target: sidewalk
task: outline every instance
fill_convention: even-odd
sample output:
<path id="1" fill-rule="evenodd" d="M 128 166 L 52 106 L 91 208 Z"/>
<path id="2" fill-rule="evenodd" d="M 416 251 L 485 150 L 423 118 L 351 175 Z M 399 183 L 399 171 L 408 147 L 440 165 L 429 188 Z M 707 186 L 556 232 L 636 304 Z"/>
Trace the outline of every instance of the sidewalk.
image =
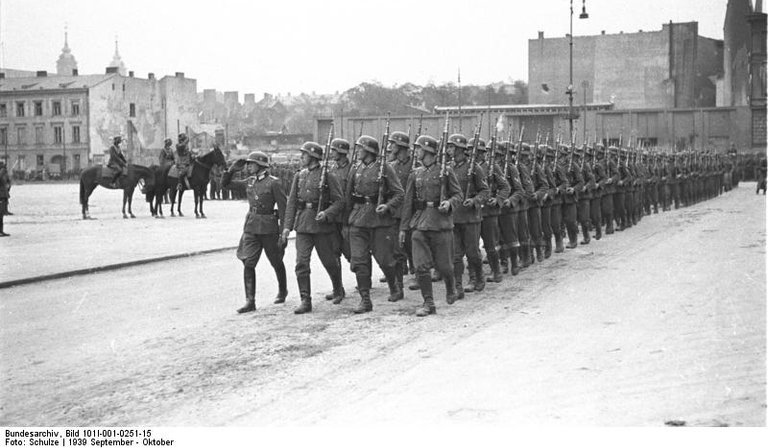
<path id="1" fill-rule="evenodd" d="M 14 186 L 11 191 L 10 209 L 15 215 L 5 217 L 5 230 L 13 236 L 0 240 L 0 288 L 51 278 L 63 277 L 102 269 L 106 266 L 116 267 L 221 250 L 233 250 L 238 244 L 247 207 L 245 201 L 206 201 L 204 207 L 208 219 L 195 219 L 193 196 L 187 191 L 182 207 L 183 217 L 170 218 L 170 206 L 164 206 L 165 219 L 153 219 L 143 196 L 137 191 L 133 198 L 134 219 L 123 219 L 121 212 L 122 192 L 97 188 L 90 199 L 90 213 L 96 220 L 82 221 L 78 196 L 78 184 L 29 184 Z"/>

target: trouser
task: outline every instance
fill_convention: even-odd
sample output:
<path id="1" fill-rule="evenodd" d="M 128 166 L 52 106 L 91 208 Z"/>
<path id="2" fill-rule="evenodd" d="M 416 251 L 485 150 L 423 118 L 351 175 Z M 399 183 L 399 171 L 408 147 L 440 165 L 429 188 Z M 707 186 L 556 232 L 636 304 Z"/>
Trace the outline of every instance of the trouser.
<path id="1" fill-rule="evenodd" d="M 452 263 L 454 250 L 453 249 L 453 234 L 452 230 L 429 231 L 427 230 L 412 230 L 411 236 L 414 262 L 417 275 L 428 275 L 431 269 L 434 268 L 442 275 L 443 279 L 453 279 L 453 274 Z"/>
<path id="2" fill-rule="evenodd" d="M 295 270 L 302 300 L 311 298 L 310 275 L 311 271 L 310 264 L 312 251 L 314 248 L 321 262 L 334 284 L 334 290 L 341 287 L 341 270 L 338 255 L 338 239 L 334 237 L 334 233 L 297 233 L 295 242 L 296 252 L 296 265 Z"/>
<path id="3" fill-rule="evenodd" d="M 551 220 L 551 212 L 552 208 L 551 204 L 545 204 L 540 208 L 541 214 L 541 224 L 543 243 L 551 244 L 552 233 Z"/>
<path id="4" fill-rule="evenodd" d="M 511 249 L 516 249 L 520 246 L 517 223 L 518 220 L 517 213 L 511 210 L 508 210 L 496 217 L 486 217 L 485 219 L 497 218 L 496 219 L 503 243 L 501 245 L 501 258 L 505 263 L 511 253 Z"/>
<path id="5" fill-rule="evenodd" d="M 674 203 L 675 210 L 676 209 L 680 207 L 681 199 L 681 185 L 679 182 L 672 185 L 671 194 L 672 192 L 672 200 Z"/>
<path id="6" fill-rule="evenodd" d="M 395 257 L 397 264 L 397 268 L 403 275 L 407 275 L 409 272 L 408 268 L 409 264 L 413 267 L 411 235 L 411 231 L 407 229 L 404 243 L 401 248 L 399 244 L 395 244 Z M 396 235 L 399 231 L 401 220 L 397 218 L 393 231 Z"/>
<path id="7" fill-rule="evenodd" d="M 630 226 L 633 224 L 634 208 L 634 190 L 625 191 L 624 198 L 624 206 L 623 215 L 625 222 L 625 226 Z"/>
<path id="8" fill-rule="evenodd" d="M 350 229 L 348 225 L 341 223 L 336 223 L 336 230 L 334 236 L 338 240 L 337 248 L 338 246 L 337 255 L 338 259 L 343 255 L 345 259 L 349 262 L 351 258 L 350 243 L 349 239 Z"/>
<path id="9" fill-rule="evenodd" d="M 396 262 L 394 255 L 394 249 L 396 242 L 394 227 L 390 226 L 374 228 L 351 226 L 349 233 L 351 257 L 350 262 L 351 271 L 356 275 L 358 289 L 362 291 L 371 290 L 371 274 L 372 266 L 371 255 L 373 257 L 389 281 L 394 281 L 394 270 Z"/>
<path id="10" fill-rule="evenodd" d="M 579 200 L 577 207 L 577 215 L 578 221 L 582 228 L 583 233 L 585 234 L 589 232 L 590 226 L 590 199 L 583 198 Z"/>
<path id="11" fill-rule="evenodd" d="M 673 185 L 665 183 L 663 185 L 662 206 L 664 210 L 668 210 L 671 208 L 673 195 Z"/>
<path id="12" fill-rule="evenodd" d="M 554 235 L 556 243 L 562 240 L 562 233 L 563 217 L 562 209 L 563 205 L 560 203 L 553 203 L 551 207 L 550 214 L 550 225 L 553 236 Z"/>
<path id="13" fill-rule="evenodd" d="M 453 233 L 454 252 L 453 259 L 454 264 L 462 263 L 465 255 L 469 265 L 472 266 L 482 263 L 481 255 L 479 245 L 481 223 L 462 223 L 460 224 L 454 224 Z"/>
<path id="14" fill-rule="evenodd" d="M 524 247 L 528 247 L 530 244 L 530 237 L 528 215 L 528 209 L 524 210 L 520 210 L 517 214 L 517 229 L 518 239 L 520 246 Z"/>
<path id="15" fill-rule="evenodd" d="M 577 242 L 578 229 L 577 224 L 577 205 L 574 201 L 573 203 L 564 203 L 562 206 L 562 217 L 565 225 L 569 240 L 569 243 L 573 244 L 573 243 Z"/>
<path id="16" fill-rule="evenodd" d="M 527 214 L 529 226 L 530 240 L 530 245 L 533 247 L 543 247 L 542 229 L 541 220 L 542 222 L 541 209 L 538 205 L 533 205 L 528 208 Z"/>
<path id="17" fill-rule="evenodd" d="M 283 260 L 284 252 L 284 248 L 279 242 L 279 236 L 277 233 L 269 234 L 261 234 L 243 233 L 236 254 L 237 258 L 242 261 L 246 272 L 246 281 L 250 281 L 250 273 L 257 265 L 263 251 L 264 252 L 275 272 L 277 278 L 280 293 L 287 293 L 287 282 L 286 269 Z M 252 279 L 255 285 L 255 274 Z"/>
<path id="18" fill-rule="evenodd" d="M 498 253 L 499 245 L 499 224 L 497 216 L 484 216 L 480 226 L 480 233 L 483 243 L 483 247 L 487 256 Z"/>
<path id="19" fill-rule="evenodd" d="M 598 234 L 602 234 L 602 212 L 601 208 L 602 204 L 602 197 L 595 197 L 590 200 L 590 205 L 589 209 L 590 219 L 592 226 L 594 226 L 595 230 Z"/>
<path id="20" fill-rule="evenodd" d="M 614 209 L 614 193 L 603 193 L 601 199 L 601 205 L 602 223 L 606 225 L 606 230 L 613 229 Z"/>
<path id="21" fill-rule="evenodd" d="M 620 229 L 626 227 L 625 206 L 624 202 L 625 196 L 624 191 L 616 191 L 613 196 L 614 213 L 614 217 L 616 222 Z"/>

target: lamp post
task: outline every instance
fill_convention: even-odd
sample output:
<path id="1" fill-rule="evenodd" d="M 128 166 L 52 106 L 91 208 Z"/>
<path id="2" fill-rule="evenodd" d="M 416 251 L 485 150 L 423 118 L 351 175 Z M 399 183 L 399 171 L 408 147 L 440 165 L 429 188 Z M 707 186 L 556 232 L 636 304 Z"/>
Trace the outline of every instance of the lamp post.
<path id="1" fill-rule="evenodd" d="M 573 118 L 574 120 L 573 111 L 573 74 L 573 0 L 570 0 L 570 22 L 569 45 L 569 84 L 566 93 L 569 98 L 569 109 L 568 113 L 569 125 L 569 136 L 572 142 L 573 140 Z M 582 0 L 583 5 L 581 14 L 579 16 L 580 19 L 586 19 L 589 17 L 586 11 L 585 4 L 585 0 Z"/>

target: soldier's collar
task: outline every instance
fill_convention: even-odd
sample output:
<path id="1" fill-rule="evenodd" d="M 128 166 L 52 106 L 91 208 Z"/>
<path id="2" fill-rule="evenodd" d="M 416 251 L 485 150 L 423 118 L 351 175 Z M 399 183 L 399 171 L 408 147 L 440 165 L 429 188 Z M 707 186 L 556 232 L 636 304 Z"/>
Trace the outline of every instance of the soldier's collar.
<path id="1" fill-rule="evenodd" d="M 261 172 L 254 176 L 258 182 L 268 177 L 269 175 L 269 171 L 267 170 L 265 170 Z"/>
<path id="2" fill-rule="evenodd" d="M 336 161 L 336 165 L 341 168 L 343 168 L 350 164 L 350 161 L 346 157 Z"/>

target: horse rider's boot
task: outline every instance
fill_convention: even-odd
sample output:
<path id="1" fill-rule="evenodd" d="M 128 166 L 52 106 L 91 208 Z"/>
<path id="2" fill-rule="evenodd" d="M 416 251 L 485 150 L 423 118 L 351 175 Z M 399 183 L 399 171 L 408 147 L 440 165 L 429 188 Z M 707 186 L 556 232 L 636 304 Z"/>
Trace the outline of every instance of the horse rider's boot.
<path id="1" fill-rule="evenodd" d="M 397 267 L 387 269 L 386 276 L 388 287 L 390 293 L 388 299 L 389 302 L 396 302 L 404 298 L 404 294 L 402 288 L 402 281 L 398 285 L 397 276 Z"/>
<path id="2" fill-rule="evenodd" d="M 486 279 L 487 282 L 498 283 L 502 281 L 502 276 L 500 268 L 499 253 L 488 253 L 489 264 L 491 269 L 491 276 Z"/>
<path id="3" fill-rule="evenodd" d="M 457 292 L 456 300 L 461 300 L 465 298 L 465 292 L 471 292 L 475 290 L 471 285 L 467 285 L 466 290 L 463 285 L 463 276 L 464 266 L 463 261 L 459 261 L 454 263 L 454 274 L 455 288 Z"/>
<path id="4" fill-rule="evenodd" d="M 518 255 L 519 247 L 514 247 L 510 249 L 510 272 L 514 277 L 520 273 L 520 267 L 518 263 Z"/>
<path id="5" fill-rule="evenodd" d="M 357 307 L 352 311 L 356 314 L 361 314 L 371 312 L 373 308 L 372 303 L 370 297 L 370 291 L 367 289 L 359 289 L 359 293 L 361 297 L 361 300 Z"/>
<path id="6" fill-rule="evenodd" d="M 455 303 L 457 299 L 456 287 L 455 283 L 455 279 L 449 274 L 449 276 L 444 276 L 444 282 L 446 289 L 446 303 L 451 304 Z"/>
<path id="7" fill-rule="evenodd" d="M 312 311 L 311 293 L 310 284 L 310 278 L 308 274 L 304 274 L 297 277 L 301 301 L 300 306 L 293 310 L 295 314 L 303 314 L 308 313 Z"/>
<path id="8" fill-rule="evenodd" d="M 474 273 L 473 278 L 473 287 L 475 292 L 479 292 L 483 291 L 486 285 L 486 280 L 484 276 L 483 267 L 482 262 L 478 260 L 477 262 L 473 262 L 469 264 L 470 271 Z M 498 265 L 498 253 L 494 254 L 497 260 L 497 267 Z"/>
<path id="9" fill-rule="evenodd" d="M 284 303 L 286 299 L 288 294 L 287 289 L 287 279 L 284 264 L 281 269 L 276 269 L 279 287 L 278 293 L 273 303 L 276 304 L 280 304 Z"/>
<path id="10" fill-rule="evenodd" d="M 552 241 L 551 237 L 545 240 L 544 247 L 544 258 L 547 259 L 551 257 L 552 253 Z"/>
<path id="11" fill-rule="evenodd" d="M 254 311 L 256 310 L 255 303 L 255 268 L 244 267 L 244 284 L 246 299 L 246 304 L 242 307 L 236 311 L 240 314 Z"/>
<path id="12" fill-rule="evenodd" d="M 424 273 L 417 273 L 417 276 L 424 302 L 422 306 L 416 311 L 416 316 L 421 317 L 436 313 L 436 309 L 433 296 L 432 282 L 429 271 Z"/>

